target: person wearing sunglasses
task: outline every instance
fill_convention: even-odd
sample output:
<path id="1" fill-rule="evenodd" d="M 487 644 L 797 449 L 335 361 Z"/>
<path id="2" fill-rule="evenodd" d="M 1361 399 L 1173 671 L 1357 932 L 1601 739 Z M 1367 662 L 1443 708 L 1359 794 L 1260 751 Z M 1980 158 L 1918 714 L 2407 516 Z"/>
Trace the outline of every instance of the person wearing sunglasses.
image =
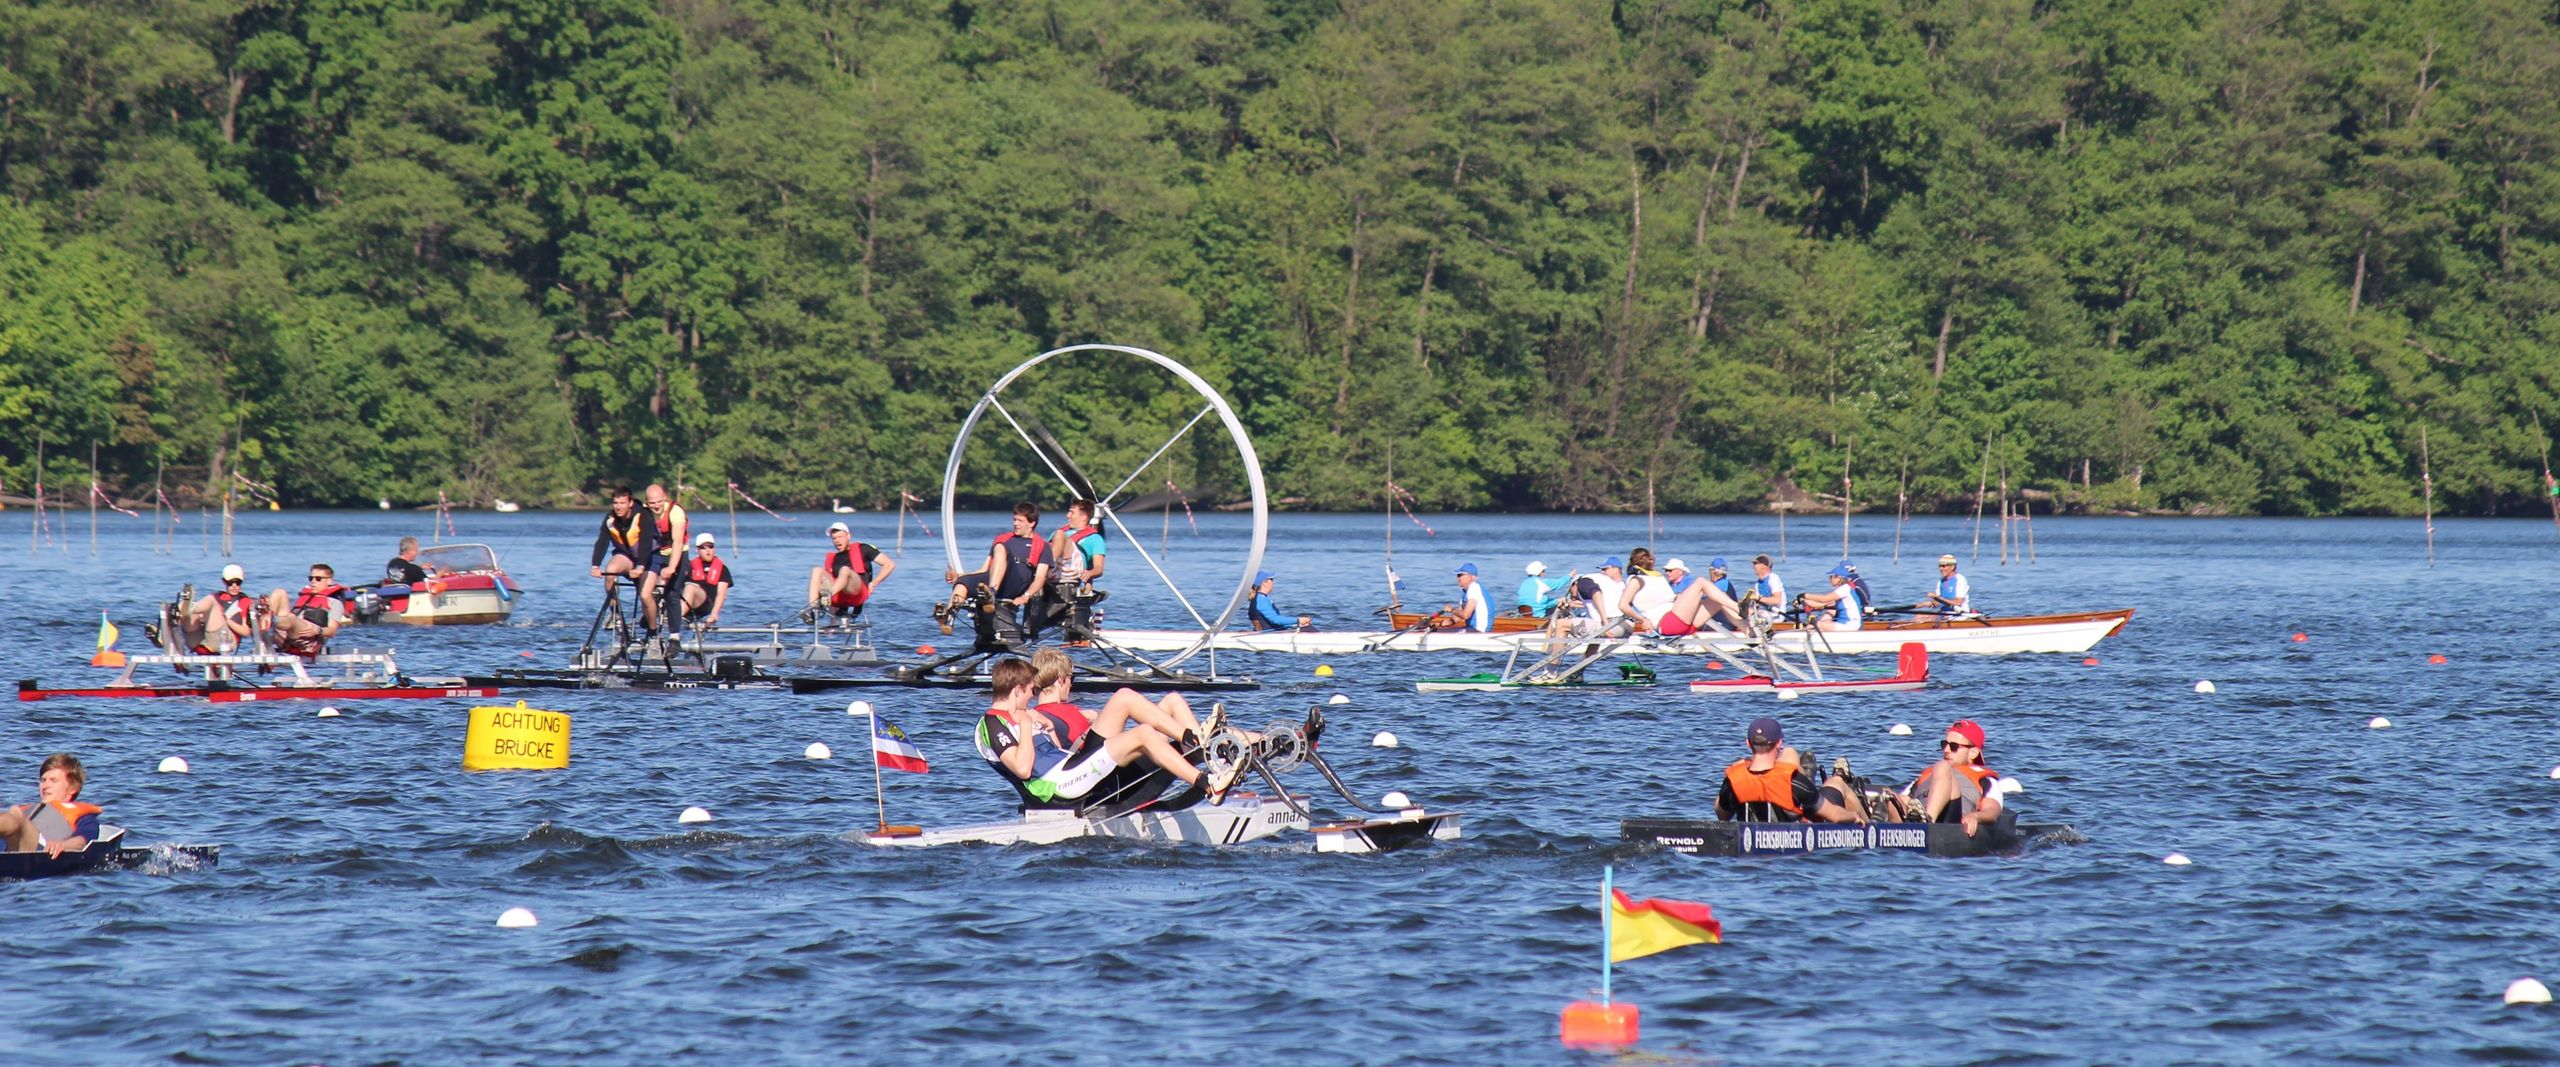
<path id="1" fill-rule="evenodd" d="M 333 568 L 325 563 L 314 563 L 309 569 L 306 587 L 292 594 L 280 588 L 269 592 L 264 601 L 266 623 L 280 651 L 310 659 L 322 653 L 327 642 L 350 617 L 348 606 L 349 590 L 335 581 Z"/>
<path id="2" fill-rule="evenodd" d="M 207 655 L 227 654 L 252 636 L 255 599 L 245 593 L 245 573 L 241 565 L 231 564 L 222 568 L 220 591 L 200 597 L 187 608 L 181 640 L 194 654 Z"/>
<path id="3" fill-rule="evenodd" d="M 1920 775 L 1904 793 L 1888 802 L 1903 809 L 1897 815 L 1910 821 L 1959 823 L 1969 837 L 1982 825 L 1997 820 L 2003 806 L 1994 785 L 2000 775 L 1983 764 L 1985 733 L 1980 724 L 1968 719 L 1951 724 L 1940 744 L 1941 759 Z"/>

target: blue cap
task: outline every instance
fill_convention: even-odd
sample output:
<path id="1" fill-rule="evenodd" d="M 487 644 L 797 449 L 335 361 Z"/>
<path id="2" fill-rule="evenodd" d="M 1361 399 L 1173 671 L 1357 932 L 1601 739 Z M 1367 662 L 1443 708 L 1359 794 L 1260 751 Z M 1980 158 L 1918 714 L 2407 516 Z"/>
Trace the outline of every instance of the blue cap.
<path id="1" fill-rule="evenodd" d="M 1724 557 L 1715 557 L 1709 562 L 1708 567 L 1711 570 L 1728 570 L 1727 561 Z"/>
<path id="2" fill-rule="evenodd" d="M 1828 575 L 1844 578 L 1854 578 L 1854 571 L 1845 564 L 1836 566 L 1828 571 Z"/>
<path id="3" fill-rule="evenodd" d="M 1838 567 L 1846 572 L 1851 576 L 1855 576 L 1859 570 L 1852 561 L 1844 558 L 1839 562 Z"/>
<path id="4" fill-rule="evenodd" d="M 1602 568 L 1619 568 L 1623 569 L 1624 565 L 1622 559 L 1616 556 L 1611 556 L 1604 561 L 1601 565 Z"/>
<path id="5" fill-rule="evenodd" d="M 1277 575 L 1267 570 L 1262 570 L 1257 572 L 1252 585 L 1257 586 L 1275 579 Z"/>
<path id="6" fill-rule="evenodd" d="M 1476 575 L 1480 572 L 1474 563 L 1461 563 L 1456 569 L 1456 573 L 1467 575 Z"/>

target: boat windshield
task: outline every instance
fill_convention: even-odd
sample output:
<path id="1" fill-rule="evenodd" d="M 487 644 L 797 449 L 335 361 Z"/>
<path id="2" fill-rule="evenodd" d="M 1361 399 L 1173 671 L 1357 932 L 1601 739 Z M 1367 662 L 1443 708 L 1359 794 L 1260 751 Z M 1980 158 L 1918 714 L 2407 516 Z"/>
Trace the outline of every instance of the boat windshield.
<path id="1" fill-rule="evenodd" d="M 435 573 L 499 573 L 500 569 L 491 548 L 484 544 L 453 544 L 422 549 L 415 562 Z"/>

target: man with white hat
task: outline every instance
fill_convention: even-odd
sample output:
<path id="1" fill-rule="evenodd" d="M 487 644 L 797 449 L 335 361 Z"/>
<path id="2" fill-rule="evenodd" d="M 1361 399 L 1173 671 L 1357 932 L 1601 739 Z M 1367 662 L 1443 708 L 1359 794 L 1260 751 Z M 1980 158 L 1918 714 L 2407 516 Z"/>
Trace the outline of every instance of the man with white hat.
<path id="1" fill-rule="evenodd" d="M 245 572 L 239 564 L 229 564 L 221 570 L 222 591 L 203 596 L 188 607 L 182 627 L 182 638 L 187 650 L 199 654 L 226 654 L 253 635 L 253 612 L 258 600 L 245 592 Z"/>
<path id="2" fill-rule="evenodd" d="M 883 557 L 877 546 L 853 540 L 848 525 L 838 520 L 826 529 L 833 548 L 810 573 L 808 592 L 809 607 L 802 614 L 804 621 L 816 621 L 819 616 L 828 614 L 847 620 L 858 617 L 877 587 L 895 571 L 896 561 Z"/>
<path id="3" fill-rule="evenodd" d="M 727 598 L 734 583 L 734 573 L 725 560 L 719 558 L 714 533 L 705 530 L 694 537 L 694 555 L 685 561 L 679 575 L 683 585 L 680 595 L 683 619 L 708 627 L 717 627 Z"/>
<path id="4" fill-rule="evenodd" d="M 1670 589 L 1675 595 L 1683 591 L 1699 579 L 1691 571 L 1683 559 L 1672 558 L 1663 566 L 1663 576 Z"/>
<path id="5" fill-rule="evenodd" d="M 1559 592 L 1570 579 L 1546 579 L 1546 565 L 1541 561 L 1531 561 L 1525 568 L 1526 576 L 1517 589 L 1515 609 L 1518 615 L 1542 618 L 1552 613 L 1559 600 Z"/>
<path id="6" fill-rule="evenodd" d="M 1971 604 L 1968 578 L 1957 572 L 1958 560 L 1953 554 L 1943 554 L 1937 561 L 1939 579 L 1935 590 L 1921 603 L 1914 605 L 1914 610 L 1936 612 L 1949 615 L 1978 614 L 1978 609 Z"/>

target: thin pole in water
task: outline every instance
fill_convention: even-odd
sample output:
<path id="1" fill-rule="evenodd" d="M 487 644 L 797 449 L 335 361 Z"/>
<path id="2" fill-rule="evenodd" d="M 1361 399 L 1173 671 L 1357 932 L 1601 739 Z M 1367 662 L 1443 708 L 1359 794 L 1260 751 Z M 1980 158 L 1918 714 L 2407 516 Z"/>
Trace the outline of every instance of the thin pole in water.
<path id="1" fill-rule="evenodd" d="M 1971 562 L 1978 562 L 1981 539 L 1981 523 L 1986 494 L 1988 489 L 1988 469 L 1992 439 L 1990 434 L 1986 432 L 1986 440 L 1982 463 L 1979 471 L 1973 525 L 1973 543 L 1971 555 Z"/>
<path id="2" fill-rule="evenodd" d="M 1779 518 L 1780 562 L 1786 562 L 1788 558 L 1786 526 L 1786 517 L 1790 507 L 1790 502 L 1781 500 L 1773 503 L 1773 507 L 1778 511 Z"/>
<path id="3" fill-rule="evenodd" d="M 2545 493 L 2552 512 L 2556 531 L 2560 531 L 2560 480 L 2555 480 L 2551 470 L 2548 452 L 2549 440 L 2544 431 L 2537 412 L 2533 414 L 2541 453 Z"/>
<path id="4" fill-rule="evenodd" d="M 1656 513 L 1655 471 L 1649 467 L 1647 483 L 1648 521 L 1648 550 L 1659 552 L 1656 543 L 1659 529 Z"/>
<path id="5" fill-rule="evenodd" d="M 31 517 L 30 546 L 31 554 L 40 550 L 39 538 L 43 525 L 45 500 L 44 495 L 43 475 L 46 441 L 40 433 L 34 476 L 34 509 Z"/>
<path id="6" fill-rule="evenodd" d="M 734 480 L 724 471 L 725 494 L 730 528 L 728 550 L 742 558 L 744 554 L 740 544 L 735 505 L 736 497 Z M 901 546 L 903 529 L 901 525 Z M 903 520 L 903 500 L 901 518 Z"/>
<path id="7" fill-rule="evenodd" d="M 1903 456 L 1902 468 L 1897 487 L 1897 518 L 1893 551 L 1893 562 L 1898 564 L 1900 546 L 1904 523 L 1907 519 L 1907 493 L 1908 485 L 1909 453 L 1906 446 Z"/>
<path id="8" fill-rule="evenodd" d="M 1601 953 L 1603 960 L 1601 991 L 1604 1005 L 1611 1003 L 1612 953 L 1614 901 L 1613 867 L 1604 866 L 1604 882 L 1601 896 L 1602 936 Z"/>
<path id="9" fill-rule="evenodd" d="M 98 554 L 97 543 L 98 528 L 97 503 L 101 493 L 97 457 L 97 444 L 93 441 L 89 499 L 88 503 L 91 531 L 89 554 L 93 559 Z"/>
<path id="10" fill-rule="evenodd" d="M 1842 490 L 1843 545 L 1841 558 L 1846 559 L 1851 557 L 1851 495 L 1852 490 L 1851 461 L 1854 451 L 1854 438 L 1849 438 L 1844 451 L 1844 460 Z"/>
<path id="11" fill-rule="evenodd" d="M 2432 489 L 2431 468 L 2425 427 L 2423 422 L 2420 426 L 2422 453 L 2422 487 L 2424 499 L 2424 519 L 2430 568 L 2435 565 L 2434 532 L 2432 521 Z"/>
<path id="12" fill-rule="evenodd" d="M 885 833 L 888 826 L 885 815 L 885 793 L 876 750 L 871 760 L 875 783 L 875 799 L 879 829 Z M 867 746 L 876 745 L 879 731 L 876 709 L 866 703 L 868 736 L 865 741 Z"/>
<path id="13" fill-rule="evenodd" d="M 1999 481 L 1999 506 L 2000 562 L 2004 566 L 2011 562 L 2012 530 L 2012 516 L 2009 495 L 2009 482 L 2006 455 L 2001 458 L 2001 477 Z"/>

